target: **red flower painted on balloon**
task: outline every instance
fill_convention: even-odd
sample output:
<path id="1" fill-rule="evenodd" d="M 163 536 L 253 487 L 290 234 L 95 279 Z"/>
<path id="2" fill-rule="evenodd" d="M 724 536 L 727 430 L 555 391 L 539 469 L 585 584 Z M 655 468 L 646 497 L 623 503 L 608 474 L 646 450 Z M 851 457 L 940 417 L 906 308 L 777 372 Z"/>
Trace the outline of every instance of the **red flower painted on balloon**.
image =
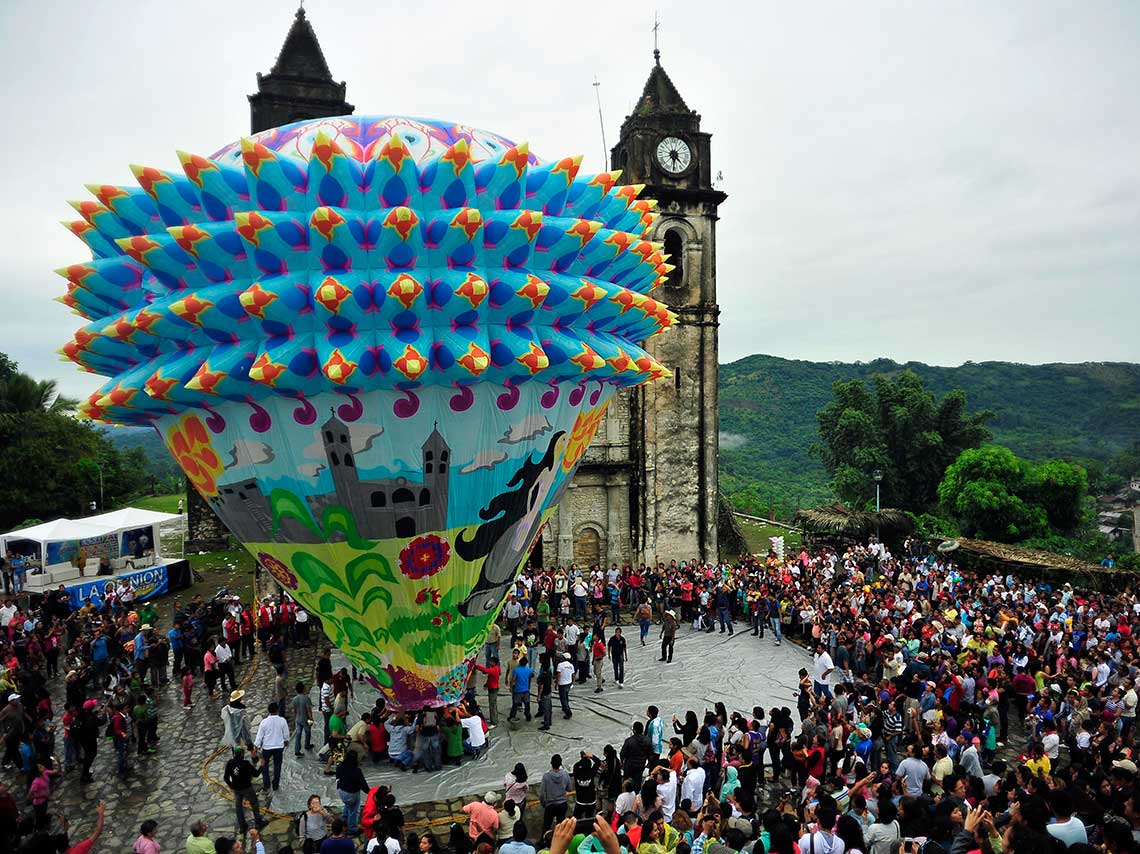
<path id="1" fill-rule="evenodd" d="M 401 573 L 412 579 L 419 579 L 431 576 L 443 569 L 450 559 L 450 547 L 446 539 L 434 534 L 429 534 L 412 540 L 401 550 L 399 560 Z"/>
<path id="2" fill-rule="evenodd" d="M 283 562 L 277 558 L 264 552 L 260 552 L 257 559 L 276 581 L 288 590 L 295 590 L 298 586 L 298 579 L 291 569 Z"/>

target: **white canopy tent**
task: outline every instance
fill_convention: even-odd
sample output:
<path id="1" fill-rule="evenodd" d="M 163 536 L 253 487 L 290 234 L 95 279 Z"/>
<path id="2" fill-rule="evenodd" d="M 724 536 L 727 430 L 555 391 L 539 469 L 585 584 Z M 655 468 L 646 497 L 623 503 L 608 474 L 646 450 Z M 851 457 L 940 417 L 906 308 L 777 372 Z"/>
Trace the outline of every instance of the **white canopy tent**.
<path id="1" fill-rule="evenodd" d="M 122 533 L 139 529 L 160 527 L 164 524 L 182 521 L 181 515 L 129 507 L 119 510 L 80 519 L 69 519 L 63 518 L 12 531 L 0 536 L 0 550 L 6 555 L 11 545 L 31 542 L 38 546 L 38 559 L 45 564 L 49 563 L 49 543 L 83 543 L 115 535 L 117 543 Z M 161 560 L 160 539 L 153 529 L 149 537 L 149 545 L 152 549 L 155 561 Z M 119 551 L 116 547 L 114 558 L 119 559 Z"/>

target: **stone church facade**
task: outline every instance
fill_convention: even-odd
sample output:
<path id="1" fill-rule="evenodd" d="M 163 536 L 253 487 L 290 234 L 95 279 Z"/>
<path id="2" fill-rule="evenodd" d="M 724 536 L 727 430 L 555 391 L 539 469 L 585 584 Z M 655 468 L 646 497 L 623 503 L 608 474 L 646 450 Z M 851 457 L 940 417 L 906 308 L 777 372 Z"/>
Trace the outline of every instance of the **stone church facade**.
<path id="1" fill-rule="evenodd" d="M 637 104 L 622 125 L 619 139 L 611 152 L 611 168 L 622 170 L 621 183 L 646 184 L 642 195 L 659 201 L 658 216 L 649 237 L 663 244 L 675 268 L 658 294 L 678 316 L 677 324 L 651 342 L 648 349 L 674 376 L 648 386 L 621 390 L 615 397 L 596 436 L 530 560 L 533 564 L 579 566 L 717 559 L 718 459 L 718 324 L 715 259 L 718 207 L 727 196 L 713 186 L 710 134 L 701 130 L 699 114 L 687 106 L 654 52 L 654 64 Z M 271 73 L 258 76 L 258 92 L 250 96 L 252 132 L 303 119 L 350 114 L 354 108 L 345 101 L 346 85 L 334 81 L 304 10 L 299 10 Z M 209 509 L 203 502 L 190 502 L 190 538 L 194 540 L 195 507 Z"/>

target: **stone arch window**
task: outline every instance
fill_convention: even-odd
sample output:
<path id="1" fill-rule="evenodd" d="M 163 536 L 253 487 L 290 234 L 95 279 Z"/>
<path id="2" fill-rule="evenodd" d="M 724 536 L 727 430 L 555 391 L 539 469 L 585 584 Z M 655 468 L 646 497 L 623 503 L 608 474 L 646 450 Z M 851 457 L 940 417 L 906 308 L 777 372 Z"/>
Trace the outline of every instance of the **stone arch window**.
<path id="1" fill-rule="evenodd" d="M 354 461 L 351 453 L 344 453 L 344 464 L 348 467 L 354 467 Z"/>
<path id="2" fill-rule="evenodd" d="M 418 502 L 420 506 L 426 506 L 430 504 L 430 491 L 426 488 L 421 489 L 419 496 L 419 502 Z"/>
<path id="3" fill-rule="evenodd" d="M 674 269 L 668 273 L 666 283 L 667 287 L 674 288 L 682 287 L 684 283 L 684 268 L 683 264 L 685 243 L 684 236 L 678 228 L 669 228 L 664 234 L 664 251 L 669 257 L 667 263 L 673 265 Z"/>
<path id="4" fill-rule="evenodd" d="M 432 450 L 426 450 L 424 453 L 424 457 L 425 461 L 432 461 L 434 458 L 434 454 Z"/>
<path id="5" fill-rule="evenodd" d="M 427 462 L 425 465 L 425 474 L 432 474 L 433 470 L 433 463 Z"/>
<path id="6" fill-rule="evenodd" d="M 334 451 L 330 451 L 329 454 L 330 459 L 333 466 L 340 466 L 340 459 L 338 454 Z"/>
<path id="7" fill-rule="evenodd" d="M 325 430 L 324 433 L 326 442 L 331 444 L 334 441 L 332 432 L 329 430 Z"/>
<path id="8" fill-rule="evenodd" d="M 415 497 L 412 491 L 406 488 L 400 488 L 395 490 L 392 496 L 392 500 L 394 504 L 415 503 Z"/>
<path id="9" fill-rule="evenodd" d="M 374 491 L 371 495 L 371 506 L 374 508 L 383 508 L 387 506 L 387 496 L 385 492 L 381 491 Z"/>
<path id="10" fill-rule="evenodd" d="M 444 463 L 448 462 L 449 458 L 449 452 L 446 450 L 441 451 L 440 458 L 440 463 Z"/>
<path id="11" fill-rule="evenodd" d="M 395 527 L 395 536 L 402 538 L 412 537 L 416 535 L 416 525 L 414 519 L 410 517 L 401 517 L 396 520 Z"/>

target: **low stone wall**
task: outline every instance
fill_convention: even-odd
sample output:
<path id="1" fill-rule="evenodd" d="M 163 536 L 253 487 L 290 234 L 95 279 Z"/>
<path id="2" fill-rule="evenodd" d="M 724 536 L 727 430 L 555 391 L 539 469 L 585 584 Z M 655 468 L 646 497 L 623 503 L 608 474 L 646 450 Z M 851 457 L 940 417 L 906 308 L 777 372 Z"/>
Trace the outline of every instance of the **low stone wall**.
<path id="1" fill-rule="evenodd" d="M 442 841 L 446 842 L 452 823 L 458 822 L 466 827 L 466 816 L 462 811 L 463 806 L 474 801 L 484 799 L 487 789 L 459 797 L 437 801 L 429 801 L 411 804 L 400 804 L 405 817 L 405 832 L 414 832 L 421 835 L 430 831 Z M 542 812 L 537 799 L 538 783 L 531 785 L 525 815 L 531 839 L 538 839 L 540 829 Z M 568 814 L 572 813 L 575 804 L 572 789 L 569 795 Z M 501 787 L 497 790 L 500 795 L 500 809 L 502 793 Z"/>

